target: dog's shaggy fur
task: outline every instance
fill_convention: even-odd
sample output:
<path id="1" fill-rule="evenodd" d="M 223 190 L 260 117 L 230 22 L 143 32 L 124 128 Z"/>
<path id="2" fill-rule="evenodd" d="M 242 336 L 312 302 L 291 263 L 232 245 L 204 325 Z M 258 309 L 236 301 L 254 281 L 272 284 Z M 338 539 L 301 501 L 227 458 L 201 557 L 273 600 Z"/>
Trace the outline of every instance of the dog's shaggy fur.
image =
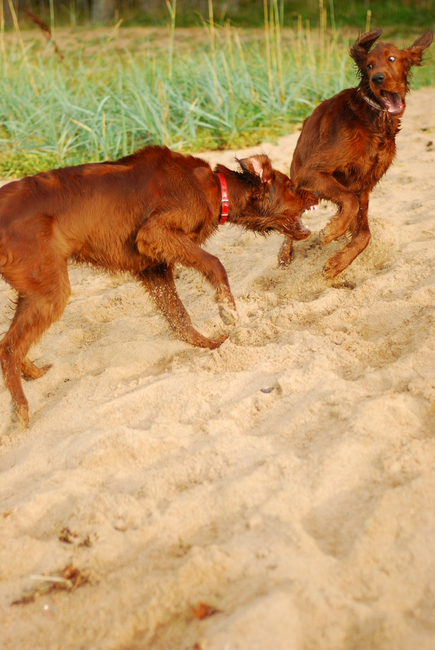
<path id="1" fill-rule="evenodd" d="M 360 36 L 349 51 L 357 66 L 360 82 L 356 88 L 347 89 L 321 103 L 305 121 L 295 150 L 291 166 L 291 178 L 298 190 L 304 189 L 315 192 L 320 198 L 333 202 L 338 206 L 338 212 L 321 233 L 321 242 L 326 244 L 349 232 L 350 241 L 342 250 L 328 260 L 324 268 L 324 275 L 331 279 L 344 270 L 368 245 L 370 238 L 368 219 L 369 194 L 390 166 L 395 155 L 395 137 L 400 127 L 400 120 L 405 110 L 405 96 L 409 89 L 408 81 L 412 65 L 421 65 L 423 51 L 432 44 L 433 36 L 429 31 L 415 41 L 411 47 L 401 50 L 391 43 L 379 42 L 373 47 L 381 34 L 382 30 L 375 30 Z M 290 261 L 292 241 L 284 241 L 279 254 L 279 260 L 282 266 Z"/>
<path id="2" fill-rule="evenodd" d="M 10 328 L 0 343 L 0 358 L 5 384 L 11 393 L 14 417 L 25 427 L 28 423 L 28 404 L 22 388 L 21 375 L 28 379 L 40 378 L 50 367 L 38 368 L 25 357 L 31 346 L 62 315 L 70 294 L 67 260 L 88 263 L 105 270 L 129 272 L 149 291 L 158 309 L 166 318 L 177 336 L 193 345 L 215 348 L 225 340 L 225 335 L 211 341 L 196 331 L 177 293 L 173 276 L 174 265 L 178 263 L 199 271 L 214 286 L 221 316 L 227 324 L 235 324 L 237 315 L 226 272 L 218 259 L 200 247 L 217 230 L 221 212 L 221 187 L 219 177 L 203 159 L 174 153 L 165 147 L 150 146 L 118 161 L 58 169 L 13 182 L 0 189 L 0 274 L 18 293 L 17 305 Z M 308 192 L 296 192 L 287 176 L 273 169 L 267 156 L 259 155 L 239 161 L 242 171 L 236 172 L 219 165 L 216 170 L 225 178 L 228 187 L 229 207 L 228 221 L 260 233 L 274 230 L 296 239 L 305 239 L 311 232 L 301 224 L 300 216 L 305 209 L 317 203 L 317 198 Z"/>

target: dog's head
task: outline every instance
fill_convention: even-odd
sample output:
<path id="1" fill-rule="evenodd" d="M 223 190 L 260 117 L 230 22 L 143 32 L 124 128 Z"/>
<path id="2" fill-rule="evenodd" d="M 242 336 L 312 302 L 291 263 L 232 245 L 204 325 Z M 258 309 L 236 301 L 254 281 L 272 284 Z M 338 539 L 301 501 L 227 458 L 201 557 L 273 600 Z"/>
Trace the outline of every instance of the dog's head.
<path id="1" fill-rule="evenodd" d="M 264 233 L 275 231 L 288 236 L 296 240 L 306 239 L 312 232 L 301 222 L 302 213 L 318 204 L 318 199 L 313 193 L 306 191 L 297 192 L 289 177 L 272 167 L 270 160 L 265 154 L 238 160 L 244 175 L 249 177 L 253 185 L 253 190 L 246 214 L 247 215 L 246 226 L 249 230 Z"/>
<path id="2" fill-rule="evenodd" d="M 358 68 L 363 91 L 373 98 L 378 105 L 390 115 L 396 117 L 401 117 L 405 109 L 405 96 L 409 89 L 408 79 L 412 65 L 422 66 L 422 57 L 424 50 L 430 46 L 433 40 L 432 32 L 428 31 L 420 37 L 408 48 L 401 50 L 391 43 L 376 42 L 383 32 L 379 29 L 367 33 L 360 36 L 351 48 L 350 53 Z"/>

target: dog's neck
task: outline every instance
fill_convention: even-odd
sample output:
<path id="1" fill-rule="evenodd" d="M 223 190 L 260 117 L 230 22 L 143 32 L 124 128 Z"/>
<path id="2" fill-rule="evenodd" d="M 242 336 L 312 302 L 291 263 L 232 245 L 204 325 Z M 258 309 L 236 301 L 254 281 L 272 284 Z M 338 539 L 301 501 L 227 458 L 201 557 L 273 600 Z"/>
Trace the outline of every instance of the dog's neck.
<path id="1" fill-rule="evenodd" d="M 394 138 L 400 128 L 400 118 L 390 115 L 387 110 L 370 97 L 363 85 L 361 83 L 355 90 L 356 92 L 354 96 L 356 100 L 356 104 L 353 104 L 353 109 L 357 112 L 362 112 L 368 117 L 373 129 L 377 132 L 381 132 L 387 137 L 392 137 Z"/>
<path id="2" fill-rule="evenodd" d="M 358 92 L 366 103 L 373 108 L 381 112 L 386 112 L 386 109 L 373 100 L 366 94 L 365 93 L 361 87 L 360 85 L 358 88 Z"/>
<path id="3" fill-rule="evenodd" d="M 219 225 L 223 225 L 227 220 L 229 213 L 229 206 L 228 189 L 226 179 L 222 173 L 216 172 L 219 179 L 221 188 L 221 210 L 220 214 Z"/>
<path id="4" fill-rule="evenodd" d="M 251 230 L 255 232 L 264 232 L 265 228 L 264 223 L 267 219 L 266 214 L 262 215 L 258 207 L 266 197 L 267 192 L 259 179 L 256 179 L 254 174 L 248 174 L 245 172 L 238 172 L 218 164 L 215 173 L 223 176 L 226 182 L 228 190 L 228 213 L 227 222 L 240 226 L 246 230 Z M 218 223 L 221 223 L 221 215 Z"/>
<path id="5" fill-rule="evenodd" d="M 253 193 L 260 191 L 254 189 L 255 185 L 251 185 L 246 174 L 232 170 L 218 164 L 215 172 L 219 179 L 221 194 L 221 209 L 218 223 L 221 225 L 226 222 L 236 224 L 248 229 L 256 230 L 256 224 L 258 215 L 256 212 L 252 215 L 249 207 Z M 255 216 L 253 224 L 251 224 L 251 217 Z M 224 216 L 227 205 L 227 217 Z M 222 191 L 225 186 L 225 195 Z"/>

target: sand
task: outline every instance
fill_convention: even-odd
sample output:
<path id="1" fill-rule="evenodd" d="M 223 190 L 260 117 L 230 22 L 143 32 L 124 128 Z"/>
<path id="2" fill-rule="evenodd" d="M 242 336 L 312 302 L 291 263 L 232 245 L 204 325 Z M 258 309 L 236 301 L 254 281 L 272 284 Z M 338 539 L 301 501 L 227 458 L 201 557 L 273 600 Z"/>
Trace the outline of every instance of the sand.
<path id="1" fill-rule="evenodd" d="M 208 352 L 175 340 L 141 288 L 129 278 L 110 276 L 81 267 L 71 267 L 72 296 L 63 317 L 30 352 L 37 365 L 54 364 L 42 379 L 24 384 L 31 411 L 30 427 L 23 433 L 10 422 L 10 395 L 0 383 L 0 633 L 2 650 L 140 650 L 393 650 L 432 650 L 435 646 L 435 149 L 435 88 L 411 92 L 398 141 L 398 158 L 374 192 L 370 202 L 371 245 L 345 272 L 330 282 L 321 277 L 322 264 L 343 242 L 321 248 L 318 233 L 333 211 L 326 205 L 305 219 L 314 235 L 295 246 L 294 262 L 287 271 L 276 268 L 281 236 L 256 237 L 226 224 L 207 246 L 226 266 L 241 320 L 220 349 Z M 197 328 L 210 336 L 225 331 L 210 290 L 197 274 L 180 269 L 176 284 Z M 63 575 L 67 566 L 76 567 L 89 582 L 75 589 L 42 593 L 31 603 L 11 605 L 46 583 L 35 576 Z M 268 152 L 277 167 L 287 172 L 298 133 L 238 154 Z M 3 281 L 0 285 L 0 329 L 7 329 L 12 292 Z M 202 620 L 192 614 L 199 601 L 219 610 Z M 212 162 L 234 163 L 234 151 L 203 155 Z"/>

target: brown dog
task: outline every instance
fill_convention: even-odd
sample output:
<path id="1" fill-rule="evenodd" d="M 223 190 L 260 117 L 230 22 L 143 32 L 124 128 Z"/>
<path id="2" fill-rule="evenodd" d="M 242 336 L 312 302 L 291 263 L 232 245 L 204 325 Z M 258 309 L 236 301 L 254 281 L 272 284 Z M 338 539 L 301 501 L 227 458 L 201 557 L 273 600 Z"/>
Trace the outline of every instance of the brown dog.
<path id="1" fill-rule="evenodd" d="M 50 325 L 61 317 L 70 295 L 67 261 L 84 262 L 105 270 L 130 272 L 150 293 L 159 311 L 165 316 L 176 335 L 193 345 L 214 349 L 227 337 L 210 340 L 196 331 L 177 293 L 172 269 L 176 263 L 198 270 L 213 285 L 222 319 L 228 324 L 235 324 L 237 315 L 226 272 L 218 258 L 201 249 L 201 244 L 214 233 L 222 222 L 221 205 L 228 210 L 228 221 L 261 234 L 274 230 L 298 240 L 307 238 L 311 232 L 300 221 L 301 212 L 317 203 L 317 197 L 307 192 L 296 193 L 288 177 L 273 169 L 267 156 L 262 155 L 240 160 L 241 172 L 236 172 L 218 164 L 215 174 L 207 162 L 195 157 L 175 153 L 164 147 L 150 146 L 118 161 L 58 169 L 13 182 L 0 189 L 0 274 L 18 293 L 17 306 L 10 328 L 0 343 L 0 355 L 4 381 L 12 396 L 14 416 L 25 427 L 28 423 L 28 404 L 21 385 L 21 374 L 28 380 L 43 376 L 50 366 L 39 369 L 26 358 L 29 349 Z"/>
<path id="2" fill-rule="evenodd" d="M 347 89 L 321 103 L 305 121 L 295 150 L 291 166 L 291 177 L 298 191 L 302 189 L 313 191 L 321 198 L 335 203 L 339 210 L 321 233 L 321 239 L 323 246 L 349 232 L 350 241 L 342 250 L 328 260 L 324 268 L 324 275 L 330 280 L 346 268 L 368 245 L 370 238 L 368 219 L 369 194 L 392 163 L 395 153 L 395 137 L 400 127 L 400 120 L 405 110 L 405 95 L 409 90 L 408 79 L 412 65 L 422 65 L 422 53 L 432 43 L 433 35 L 429 30 L 410 47 L 400 51 L 393 43 L 379 43 L 371 50 L 383 30 L 375 30 L 359 37 L 351 49 L 350 54 L 357 66 L 361 83 L 355 88 Z M 285 240 L 279 254 L 280 265 L 286 265 L 290 260 L 293 241 Z"/>

